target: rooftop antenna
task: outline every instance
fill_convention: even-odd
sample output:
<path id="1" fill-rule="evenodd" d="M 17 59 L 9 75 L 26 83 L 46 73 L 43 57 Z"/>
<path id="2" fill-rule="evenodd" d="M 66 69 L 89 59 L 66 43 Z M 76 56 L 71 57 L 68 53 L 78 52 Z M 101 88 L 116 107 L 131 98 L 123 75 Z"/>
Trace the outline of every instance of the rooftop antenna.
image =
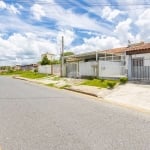
<path id="1" fill-rule="evenodd" d="M 131 45 L 131 41 L 129 39 L 128 41 L 128 47 L 132 46 Z"/>

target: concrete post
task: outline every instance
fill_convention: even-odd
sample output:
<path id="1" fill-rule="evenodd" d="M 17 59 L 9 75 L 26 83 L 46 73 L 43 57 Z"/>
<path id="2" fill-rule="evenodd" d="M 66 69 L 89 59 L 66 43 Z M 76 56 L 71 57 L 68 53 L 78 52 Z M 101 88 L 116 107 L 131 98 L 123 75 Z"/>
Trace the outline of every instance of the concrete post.
<path id="1" fill-rule="evenodd" d="M 128 55 L 128 79 L 131 80 L 132 80 L 132 55 Z"/>

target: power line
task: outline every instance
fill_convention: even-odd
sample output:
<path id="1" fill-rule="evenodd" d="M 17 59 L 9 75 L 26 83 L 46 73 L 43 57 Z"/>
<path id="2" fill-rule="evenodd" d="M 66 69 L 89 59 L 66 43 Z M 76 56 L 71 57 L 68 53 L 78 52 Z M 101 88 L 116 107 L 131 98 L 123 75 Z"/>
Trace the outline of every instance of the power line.
<path id="1" fill-rule="evenodd" d="M 150 3 L 121 3 L 117 4 L 113 3 L 115 4 L 101 3 L 87 3 L 87 6 L 150 6 Z M 12 0 L 5 0 L 6 3 L 24 3 L 33 4 L 31 3 L 39 4 L 43 4 L 52 5 L 50 6 L 59 5 L 57 4 L 62 5 L 67 5 L 72 3 L 66 2 L 58 2 L 54 3 L 41 1 L 32 1 L 28 2 L 30 1 L 20 0 L 16 1 Z"/>
<path id="2" fill-rule="evenodd" d="M 139 10 L 146 9 L 150 8 L 150 6 L 148 7 L 143 7 L 129 8 L 125 8 L 125 10 L 123 11 L 129 10 L 130 11 Z M 54 10 L 48 12 L 55 13 L 56 13 L 56 12 L 60 14 L 62 14 L 61 10 L 60 12 L 59 10 L 53 11 Z M 25 12 L 23 13 L 29 12 L 29 10 L 21 10 L 21 12 Z M 65 14 L 72 14 L 72 12 L 71 12 L 65 11 L 67 12 L 63 12 Z M 91 13 L 93 12 L 88 12 Z M 119 9 L 118 8 L 118 10 L 119 10 Z M 79 14 L 80 14 L 80 13 L 79 12 Z"/>

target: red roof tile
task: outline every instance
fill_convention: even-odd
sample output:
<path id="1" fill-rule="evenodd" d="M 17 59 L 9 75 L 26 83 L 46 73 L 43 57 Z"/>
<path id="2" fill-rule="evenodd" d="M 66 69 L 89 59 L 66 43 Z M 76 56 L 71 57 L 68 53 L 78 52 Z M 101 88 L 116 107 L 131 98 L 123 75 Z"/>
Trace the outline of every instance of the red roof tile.
<path id="1" fill-rule="evenodd" d="M 122 47 L 120 48 L 116 48 L 102 51 L 102 52 L 107 53 L 115 54 L 120 53 L 121 53 L 125 52 L 126 48 L 127 47 Z"/>
<path id="2" fill-rule="evenodd" d="M 141 50 L 150 49 L 150 43 L 144 43 L 140 45 L 135 45 L 134 47 L 134 45 L 126 48 L 126 51 L 132 51 Z"/>
<path id="3" fill-rule="evenodd" d="M 140 42 L 142 43 L 132 44 L 130 46 L 126 47 L 116 48 L 103 51 L 101 52 L 115 54 L 127 52 L 127 54 L 138 53 L 143 53 L 150 52 L 150 43 L 148 43 Z"/>

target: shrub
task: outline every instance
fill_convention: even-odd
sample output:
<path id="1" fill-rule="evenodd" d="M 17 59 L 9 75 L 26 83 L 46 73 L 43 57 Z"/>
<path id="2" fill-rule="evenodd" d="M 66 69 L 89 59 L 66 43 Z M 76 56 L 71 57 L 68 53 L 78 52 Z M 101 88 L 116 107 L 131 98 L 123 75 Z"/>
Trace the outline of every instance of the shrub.
<path id="1" fill-rule="evenodd" d="M 122 78 L 120 78 L 119 82 L 120 80 L 120 84 L 125 84 L 128 80 L 128 78 L 124 77 Z"/>
<path id="2" fill-rule="evenodd" d="M 108 88 L 113 89 L 111 88 L 115 88 L 113 87 L 117 84 L 114 82 L 107 82 L 107 84 Z"/>
<path id="3" fill-rule="evenodd" d="M 6 72 L 11 73 L 15 72 L 11 69 L 10 69 Z"/>
<path id="4" fill-rule="evenodd" d="M 37 67 L 35 70 L 34 68 L 34 72 L 37 73 L 38 71 Z"/>
<path id="5" fill-rule="evenodd" d="M 48 85 L 46 86 L 55 87 L 55 84 L 53 83 L 49 83 L 51 84 L 46 84 Z"/>
<path id="6" fill-rule="evenodd" d="M 104 83 L 105 79 L 100 79 L 102 83 L 103 81 Z"/>

